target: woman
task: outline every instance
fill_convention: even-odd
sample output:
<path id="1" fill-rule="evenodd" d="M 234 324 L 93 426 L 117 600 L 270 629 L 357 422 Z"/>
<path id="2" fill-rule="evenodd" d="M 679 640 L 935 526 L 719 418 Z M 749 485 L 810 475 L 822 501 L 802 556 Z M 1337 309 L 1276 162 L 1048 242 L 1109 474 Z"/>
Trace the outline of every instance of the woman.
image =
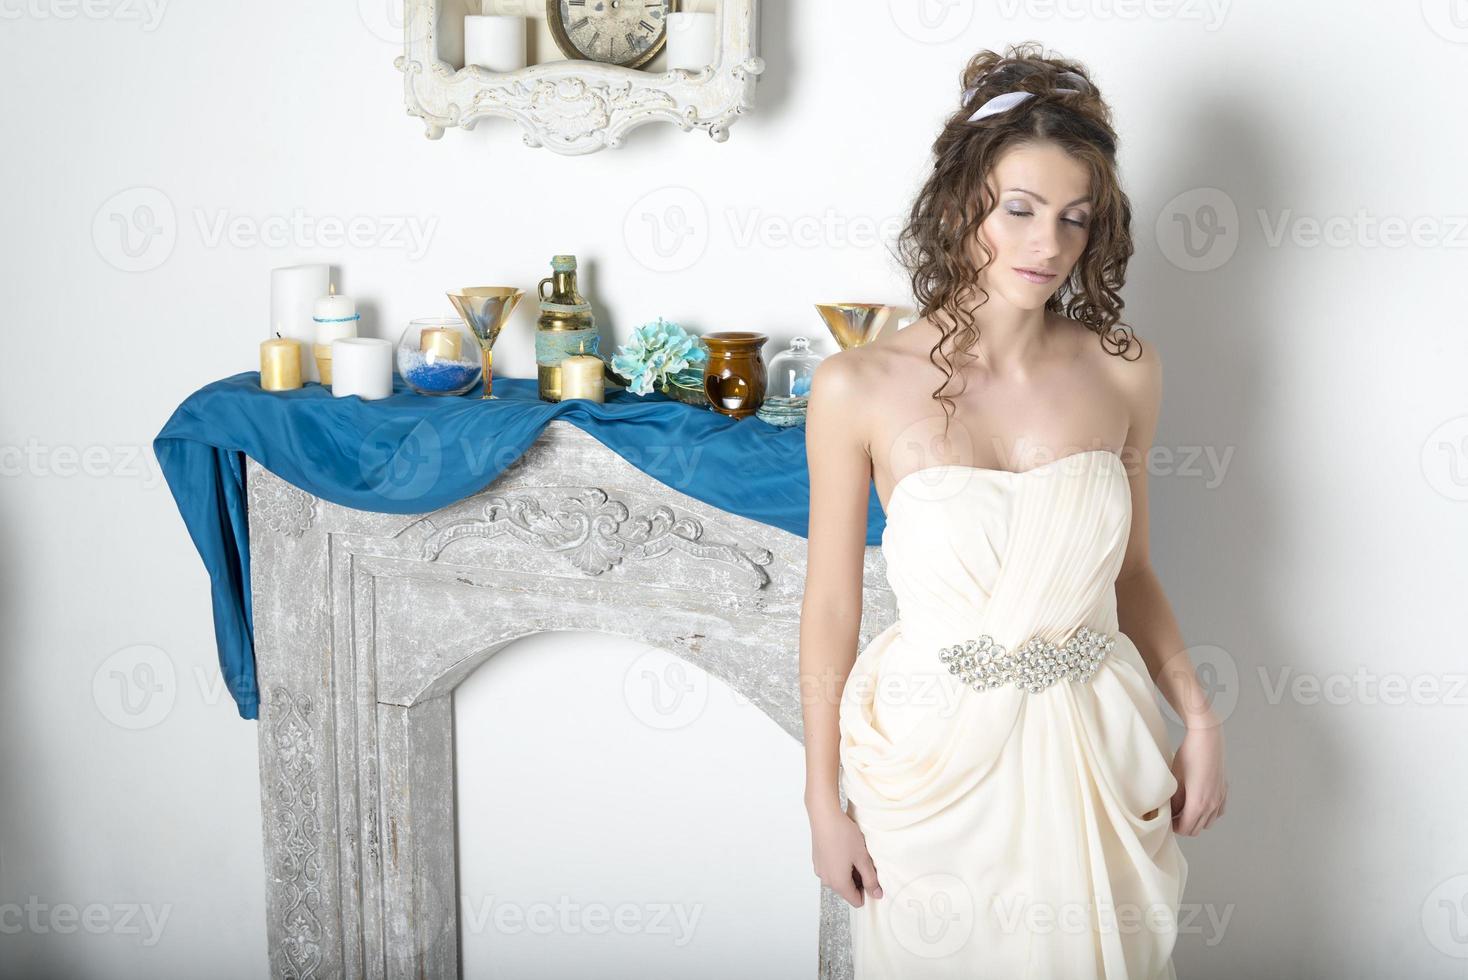
<path id="1" fill-rule="evenodd" d="M 900 240 L 921 317 L 906 328 L 826 359 L 815 373 L 806 424 L 812 501 L 801 641 L 809 812 L 816 874 L 849 902 L 857 980 L 1169 978 L 1187 867 L 1175 835 L 1196 836 L 1224 812 L 1223 739 L 1148 557 L 1146 456 L 1155 431 L 1161 395 L 1160 360 L 1120 321 L 1125 265 L 1132 252 L 1129 201 L 1118 185 L 1111 114 L 1081 64 L 1049 58 L 1031 44 L 975 56 L 964 72 L 965 97 L 934 145 L 934 164 Z M 853 658 L 859 631 L 868 485 L 873 480 L 888 517 L 882 544 L 899 617 Z M 1174 757 L 1153 690 L 1160 690 L 1187 725 Z"/>

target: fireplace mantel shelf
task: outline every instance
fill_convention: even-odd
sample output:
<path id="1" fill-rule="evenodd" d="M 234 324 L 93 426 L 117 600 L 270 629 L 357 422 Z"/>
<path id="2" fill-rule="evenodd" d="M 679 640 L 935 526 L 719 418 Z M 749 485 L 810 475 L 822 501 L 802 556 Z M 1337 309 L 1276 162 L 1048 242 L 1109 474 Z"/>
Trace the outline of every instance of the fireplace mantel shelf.
<path id="1" fill-rule="evenodd" d="M 284 978 L 450 978 L 459 976 L 451 692 L 498 649 L 523 636 L 551 630 L 592 630 L 625 636 L 667 650 L 726 682 L 797 740 L 803 738 L 798 681 L 798 628 L 806 559 L 806 539 L 704 504 L 654 480 L 569 422 L 553 420 L 535 443 L 486 490 L 430 514 L 394 515 L 354 510 L 316 499 L 249 460 L 247 474 L 256 667 L 261 697 L 259 732 L 271 975 Z M 822 887 L 817 977 L 832 980 L 851 976 L 847 904 Z M 862 646 L 894 620 L 896 610 L 879 547 L 865 552 Z"/>

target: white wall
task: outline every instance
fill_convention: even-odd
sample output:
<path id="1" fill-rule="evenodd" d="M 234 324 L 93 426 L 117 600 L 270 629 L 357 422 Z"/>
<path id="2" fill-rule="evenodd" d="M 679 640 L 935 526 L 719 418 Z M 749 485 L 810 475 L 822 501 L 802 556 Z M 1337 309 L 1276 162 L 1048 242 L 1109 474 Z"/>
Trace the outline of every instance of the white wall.
<path id="1" fill-rule="evenodd" d="M 1227 464 L 1156 462 L 1152 504 L 1154 559 L 1197 657 L 1217 666 L 1219 705 L 1228 711 L 1232 800 L 1221 824 L 1185 846 L 1199 918 L 1178 951 L 1183 976 L 1461 976 L 1468 949 L 1468 791 L 1461 777 L 1463 639 L 1458 624 L 1468 527 L 1468 407 L 1461 373 L 1468 347 L 1460 289 L 1468 243 L 1461 102 L 1468 62 L 1468 14 L 1459 0 L 1400 3 L 1151 0 L 955 0 L 918 11 L 916 0 L 767 4 L 758 108 L 721 144 L 667 127 L 637 131 L 623 150 L 574 159 L 528 148 L 502 119 L 431 142 L 405 113 L 382 1 L 193 3 L 106 0 L 0 0 L 5 142 L 0 153 L 0 279 L 7 353 L 0 393 L 0 659 L 0 975 L 35 977 L 254 977 L 266 974 L 255 736 L 217 684 L 206 577 L 147 448 L 174 406 L 200 384 L 251 367 L 268 310 L 268 268 L 300 260 L 332 261 L 383 337 L 412 315 L 446 311 L 444 289 L 487 281 L 534 284 L 555 252 L 575 252 L 609 340 L 660 314 L 698 329 L 761 328 L 778 341 L 806 332 L 831 349 L 810 305 L 819 299 L 905 299 L 905 280 L 869 230 L 900 219 L 925 168 L 935 126 L 958 98 L 958 70 L 973 50 L 1034 37 L 1089 64 L 1116 109 L 1138 244 L 1126 294 L 1130 320 L 1168 365 L 1162 447 L 1203 447 Z M 484 737 L 465 792 L 574 804 L 609 861 L 578 895 L 607 903 L 689 893 L 687 868 L 656 864 L 659 806 L 687 814 L 722 807 L 732 841 L 695 894 L 731 889 L 726 914 L 768 902 L 789 916 L 750 921 L 768 976 L 811 975 L 815 892 L 800 801 L 798 748 L 744 704 L 713 711 L 680 742 L 639 738 L 604 710 L 611 693 L 588 683 L 557 709 L 602 721 L 629 749 L 617 766 L 579 769 L 571 791 L 558 769 L 500 756 L 488 746 L 533 735 L 534 711 L 496 715 L 495 670 L 540 691 L 589 664 L 586 635 L 523 640 L 460 698 L 460 728 Z M 514 838 L 474 842 L 525 898 L 567 847 L 516 813 L 488 809 L 471 818 Z M 214 237 L 220 222 L 247 231 L 299 213 L 313 220 L 370 218 L 376 246 L 331 248 L 303 235 L 276 246 Z M 602 975 L 655 970 L 652 945 L 577 946 L 587 938 L 502 943 L 517 965 L 569 954 L 600 957 Z M 155 237 L 130 272 L 113 219 L 145 203 L 175 241 Z M 497 351 L 503 374 L 531 375 L 530 310 L 521 311 Z M 730 960 L 722 924 L 668 960 L 670 974 Z M 677 274 L 647 269 L 653 225 L 662 246 L 705 250 Z M 695 746 L 745 773 L 732 789 L 715 771 L 668 771 Z M 1215 205 L 1223 232 L 1190 259 L 1179 235 Z M 1385 246 L 1371 222 L 1414 222 L 1415 242 Z M 65 910 L 89 907 L 99 934 L 69 931 Z M 1312 245 L 1309 222 L 1329 219 L 1343 236 Z M 1445 686 L 1394 699 L 1389 679 Z M 393 236 L 398 223 L 426 230 L 421 244 Z M 606 640 L 618 666 L 643 651 Z M 582 879 L 560 873 L 544 888 L 576 891 Z M 700 234 L 677 239 L 677 206 Z M 633 779 L 657 802 L 638 813 Z M 491 976 L 479 953 L 467 952 L 466 968 Z M 165 920 L 157 942 L 139 908 Z"/>

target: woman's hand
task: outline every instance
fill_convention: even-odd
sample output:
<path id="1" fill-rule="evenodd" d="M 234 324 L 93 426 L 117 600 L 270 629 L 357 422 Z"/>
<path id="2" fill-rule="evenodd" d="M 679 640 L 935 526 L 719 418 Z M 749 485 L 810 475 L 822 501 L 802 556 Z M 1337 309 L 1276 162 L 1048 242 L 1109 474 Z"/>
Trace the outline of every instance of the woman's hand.
<path id="1" fill-rule="evenodd" d="M 1225 777 L 1222 726 L 1215 723 L 1188 727 L 1172 762 L 1172 770 L 1179 785 L 1171 800 L 1173 829 L 1178 835 L 1197 836 L 1223 814 L 1227 795 L 1227 782 Z"/>
<path id="2" fill-rule="evenodd" d="M 854 907 L 860 907 L 865 903 L 864 892 L 868 892 L 877 900 L 882 894 L 875 867 L 867 850 L 864 837 L 856 823 L 839 807 L 829 806 L 810 811 L 814 870 L 821 882 L 832 889 Z"/>

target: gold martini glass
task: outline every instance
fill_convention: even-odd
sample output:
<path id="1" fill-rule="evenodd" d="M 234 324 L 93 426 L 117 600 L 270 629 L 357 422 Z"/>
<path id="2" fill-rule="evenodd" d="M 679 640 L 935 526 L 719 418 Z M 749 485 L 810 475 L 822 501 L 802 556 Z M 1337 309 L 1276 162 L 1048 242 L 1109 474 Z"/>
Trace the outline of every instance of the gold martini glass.
<path id="1" fill-rule="evenodd" d="M 466 288 L 457 293 L 447 293 L 449 299 L 480 345 L 483 365 L 484 387 L 483 399 L 497 399 L 492 392 L 492 364 L 493 346 L 507 320 L 524 295 L 524 290 L 516 287 L 491 286 Z"/>
<path id="2" fill-rule="evenodd" d="M 846 303 L 821 303 L 815 304 L 819 313 L 838 344 L 843 350 L 863 345 L 875 339 L 896 311 L 897 307 L 883 304 L 850 302 Z"/>

